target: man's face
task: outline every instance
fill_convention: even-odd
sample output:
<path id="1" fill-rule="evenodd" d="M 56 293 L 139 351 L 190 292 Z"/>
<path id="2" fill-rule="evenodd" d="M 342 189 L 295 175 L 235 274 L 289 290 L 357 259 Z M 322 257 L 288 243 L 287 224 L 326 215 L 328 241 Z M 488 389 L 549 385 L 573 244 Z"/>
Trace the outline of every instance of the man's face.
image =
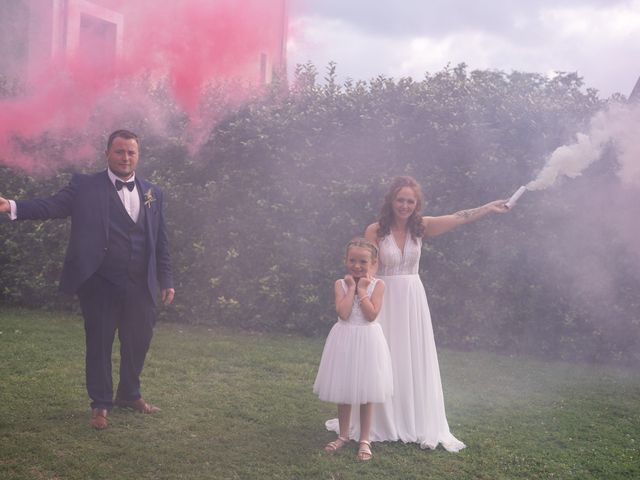
<path id="1" fill-rule="evenodd" d="M 109 168 L 115 175 L 125 180 L 131 177 L 135 170 L 138 162 L 139 148 L 136 139 L 128 139 L 116 137 L 107 151 L 106 155 Z"/>

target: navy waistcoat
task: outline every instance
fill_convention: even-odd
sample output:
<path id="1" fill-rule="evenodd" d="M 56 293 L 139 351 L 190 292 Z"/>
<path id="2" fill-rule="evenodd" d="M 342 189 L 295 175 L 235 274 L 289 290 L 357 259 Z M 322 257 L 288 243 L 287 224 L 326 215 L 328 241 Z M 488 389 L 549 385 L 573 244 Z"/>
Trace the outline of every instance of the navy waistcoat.
<path id="1" fill-rule="evenodd" d="M 148 252 L 145 217 L 147 213 L 142 198 L 140 198 L 140 211 L 138 221 L 134 222 L 127 212 L 115 189 L 111 189 L 109 196 L 109 218 L 108 239 L 106 253 L 103 261 L 96 273 L 116 285 L 125 286 L 128 281 L 142 282 L 146 281 Z"/>

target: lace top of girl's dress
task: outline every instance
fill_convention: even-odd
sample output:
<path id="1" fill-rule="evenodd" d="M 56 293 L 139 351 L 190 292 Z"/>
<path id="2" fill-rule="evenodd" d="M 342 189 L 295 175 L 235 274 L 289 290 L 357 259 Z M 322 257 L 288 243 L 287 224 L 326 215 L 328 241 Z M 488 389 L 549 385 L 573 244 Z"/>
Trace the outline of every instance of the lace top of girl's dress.
<path id="1" fill-rule="evenodd" d="M 369 325 L 372 323 L 365 318 L 360 306 L 360 302 L 357 297 L 353 299 L 354 301 L 352 309 L 350 316 L 344 321 L 351 325 Z M 370 297 L 374 289 L 378 279 L 373 279 L 371 283 L 367 289 L 367 296 Z M 347 289 L 346 283 L 342 279 L 342 285 L 346 293 Z"/>
<path id="2" fill-rule="evenodd" d="M 379 267 L 376 275 L 382 276 L 407 275 L 418 274 L 422 243 L 422 238 L 413 239 L 410 234 L 407 234 L 405 244 L 403 250 L 398 246 L 391 233 L 379 241 Z"/>

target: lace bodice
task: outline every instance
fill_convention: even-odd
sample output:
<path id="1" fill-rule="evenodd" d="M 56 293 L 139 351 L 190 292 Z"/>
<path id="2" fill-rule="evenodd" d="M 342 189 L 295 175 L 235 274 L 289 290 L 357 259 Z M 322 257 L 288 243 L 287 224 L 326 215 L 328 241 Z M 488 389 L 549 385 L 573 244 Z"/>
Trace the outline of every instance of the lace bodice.
<path id="1" fill-rule="evenodd" d="M 360 303 L 356 295 L 351 313 L 346 322 L 353 325 L 368 325 L 372 323 L 365 318 L 360 306 Z M 367 289 L 367 296 L 371 296 L 378 280 L 379 279 L 373 279 L 373 280 Z M 346 293 L 347 289 L 346 283 L 342 279 L 342 286 Z"/>
<path id="2" fill-rule="evenodd" d="M 413 239 L 410 234 L 407 234 L 403 252 L 396 243 L 391 233 L 379 241 L 379 266 L 377 274 L 382 276 L 403 275 L 418 274 L 422 243 L 422 238 Z"/>

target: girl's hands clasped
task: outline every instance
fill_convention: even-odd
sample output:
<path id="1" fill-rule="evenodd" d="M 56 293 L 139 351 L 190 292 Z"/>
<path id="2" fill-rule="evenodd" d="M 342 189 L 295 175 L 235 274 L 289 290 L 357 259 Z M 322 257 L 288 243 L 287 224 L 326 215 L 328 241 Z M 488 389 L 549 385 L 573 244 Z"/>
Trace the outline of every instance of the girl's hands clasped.
<path id="1" fill-rule="evenodd" d="M 356 282 L 353 276 L 349 274 L 346 274 L 344 278 L 345 283 L 348 289 L 352 288 L 356 286 Z"/>
<path id="2" fill-rule="evenodd" d="M 367 294 L 367 290 L 373 280 L 373 276 L 370 274 L 368 274 L 364 277 L 362 277 L 358 280 L 357 285 L 358 296 L 360 297 L 368 295 Z"/>

